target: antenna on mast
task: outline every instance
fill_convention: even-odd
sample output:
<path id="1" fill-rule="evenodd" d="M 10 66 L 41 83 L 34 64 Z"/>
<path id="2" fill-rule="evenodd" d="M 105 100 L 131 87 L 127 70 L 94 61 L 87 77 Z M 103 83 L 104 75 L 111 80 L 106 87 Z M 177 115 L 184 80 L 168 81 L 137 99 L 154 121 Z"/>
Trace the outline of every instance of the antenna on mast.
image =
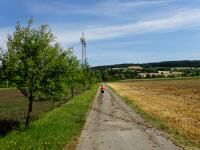
<path id="1" fill-rule="evenodd" d="M 81 36 L 80 40 L 82 47 L 82 65 L 86 65 L 86 42 L 84 34 L 84 32 L 82 32 L 82 38 Z"/>

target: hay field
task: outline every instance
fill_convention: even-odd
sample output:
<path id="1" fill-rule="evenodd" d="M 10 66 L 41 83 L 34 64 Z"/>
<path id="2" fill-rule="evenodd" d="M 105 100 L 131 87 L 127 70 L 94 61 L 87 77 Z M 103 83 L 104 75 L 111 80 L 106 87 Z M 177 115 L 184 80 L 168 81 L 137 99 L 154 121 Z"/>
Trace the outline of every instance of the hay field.
<path id="1" fill-rule="evenodd" d="M 109 83 L 108 85 L 115 89 L 121 96 L 126 97 L 132 100 L 140 107 L 146 112 L 159 118 L 170 126 L 176 129 L 183 134 L 193 142 L 196 144 L 200 144 L 200 79 L 191 79 L 189 80 L 172 80 L 150 81 L 139 81 L 121 82 Z"/>

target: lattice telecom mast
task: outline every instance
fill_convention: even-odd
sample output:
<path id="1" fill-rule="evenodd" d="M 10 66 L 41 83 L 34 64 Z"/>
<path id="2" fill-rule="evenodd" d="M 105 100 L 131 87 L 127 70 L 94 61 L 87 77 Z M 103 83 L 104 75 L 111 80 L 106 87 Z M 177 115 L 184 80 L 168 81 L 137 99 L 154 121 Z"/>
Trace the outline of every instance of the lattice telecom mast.
<path id="1" fill-rule="evenodd" d="M 81 36 L 80 41 L 82 45 L 82 65 L 86 64 L 86 41 L 84 36 L 84 32 L 82 32 L 82 38 Z"/>

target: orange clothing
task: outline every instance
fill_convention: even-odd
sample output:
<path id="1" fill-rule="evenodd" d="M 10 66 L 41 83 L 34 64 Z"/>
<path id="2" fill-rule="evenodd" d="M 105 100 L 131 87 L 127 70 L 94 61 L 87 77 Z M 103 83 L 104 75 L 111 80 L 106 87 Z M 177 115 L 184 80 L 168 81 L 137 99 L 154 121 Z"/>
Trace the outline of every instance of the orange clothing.
<path id="1" fill-rule="evenodd" d="M 106 90 L 105 89 L 102 85 L 100 89 L 102 90 L 100 91 L 102 91 Z"/>

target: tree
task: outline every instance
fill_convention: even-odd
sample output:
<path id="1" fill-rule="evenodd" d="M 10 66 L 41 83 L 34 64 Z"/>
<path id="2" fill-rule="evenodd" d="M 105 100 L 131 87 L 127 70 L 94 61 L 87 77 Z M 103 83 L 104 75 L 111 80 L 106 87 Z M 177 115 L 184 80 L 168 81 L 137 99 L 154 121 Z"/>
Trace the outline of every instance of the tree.
<path id="1" fill-rule="evenodd" d="M 41 95 L 47 98 L 59 98 L 63 96 L 63 92 L 65 87 L 64 79 L 65 75 L 65 70 L 66 64 L 65 66 L 67 52 L 64 53 L 62 49 L 59 44 L 55 43 L 53 34 L 50 31 L 47 25 L 42 25 L 37 29 L 32 27 L 33 19 L 30 19 L 27 24 L 27 26 L 23 27 L 18 23 L 16 25 L 16 30 L 13 34 L 8 36 L 7 48 L 8 48 L 6 60 L 6 73 L 12 80 L 16 85 L 23 95 L 27 97 L 29 101 L 28 109 L 25 126 L 26 128 L 29 126 L 30 114 L 32 111 L 32 107 L 33 101 L 37 100 Z"/>
<path id="2" fill-rule="evenodd" d="M 66 71 L 65 72 L 65 81 L 68 85 L 69 89 L 70 88 L 71 92 L 71 96 L 73 99 L 74 95 L 74 88 L 78 85 L 79 85 L 81 78 L 82 71 L 81 68 L 80 63 L 76 56 L 73 55 L 73 48 L 69 48 L 68 51 L 65 56 Z"/>
<path id="3" fill-rule="evenodd" d="M 98 70 L 93 70 L 95 75 L 95 83 L 101 82 L 102 80 L 101 76 L 101 72 Z"/>
<path id="4" fill-rule="evenodd" d="M 1 46 L 0 48 L 0 87 L 1 87 L 3 83 L 2 84 L 3 78 L 3 52 Z"/>
<path id="5" fill-rule="evenodd" d="M 109 81 L 110 79 L 110 78 L 109 74 L 107 70 L 106 70 L 102 72 L 102 80 L 105 81 Z"/>
<path id="6" fill-rule="evenodd" d="M 86 59 L 85 64 L 82 64 L 81 69 L 82 71 L 81 75 L 81 79 L 80 77 L 83 86 L 85 90 L 86 90 L 90 89 L 92 85 L 96 82 L 97 82 L 101 81 L 98 79 L 98 75 L 91 69 L 87 60 Z"/>
<path id="7" fill-rule="evenodd" d="M 3 51 L 1 47 L 0 48 L 0 80 L 2 76 L 2 72 L 3 62 Z"/>
<path id="8" fill-rule="evenodd" d="M 12 77 L 12 72 L 9 72 L 7 69 L 6 71 L 7 66 L 6 68 L 7 65 L 6 64 L 7 53 L 2 50 L 2 48 L 0 48 L 0 80 L 1 78 L 0 83 L 1 87 L 7 87 L 8 89 L 9 85 L 9 81 L 11 81 Z"/>

